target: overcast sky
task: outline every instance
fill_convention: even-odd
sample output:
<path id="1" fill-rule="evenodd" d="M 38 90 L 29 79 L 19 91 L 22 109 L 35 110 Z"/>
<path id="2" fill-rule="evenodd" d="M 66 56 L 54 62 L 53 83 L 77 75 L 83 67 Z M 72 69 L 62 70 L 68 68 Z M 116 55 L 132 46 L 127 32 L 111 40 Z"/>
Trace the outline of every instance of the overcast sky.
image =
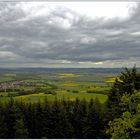
<path id="1" fill-rule="evenodd" d="M 135 64 L 140 67 L 140 4 L 135 2 L 16 2 L 18 3 L 12 2 L 1 2 L 0 5 L 0 67 L 122 67 L 127 66 L 131 67 Z"/>

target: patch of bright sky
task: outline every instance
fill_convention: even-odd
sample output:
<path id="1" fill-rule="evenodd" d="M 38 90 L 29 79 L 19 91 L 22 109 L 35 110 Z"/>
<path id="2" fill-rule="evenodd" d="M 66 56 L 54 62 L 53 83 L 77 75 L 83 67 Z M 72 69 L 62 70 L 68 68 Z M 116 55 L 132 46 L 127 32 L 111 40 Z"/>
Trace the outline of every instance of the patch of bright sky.
<path id="1" fill-rule="evenodd" d="M 87 16 L 91 18 L 102 18 L 100 17 L 108 18 L 112 18 L 117 17 L 122 18 L 126 18 L 128 17 L 130 13 L 132 8 L 135 7 L 136 7 L 136 2 L 30 2 L 28 3 L 22 3 L 23 5 L 23 9 L 27 12 L 31 12 L 38 15 L 45 15 L 51 11 L 59 7 L 59 8 L 64 7 L 69 9 L 79 14 Z"/>

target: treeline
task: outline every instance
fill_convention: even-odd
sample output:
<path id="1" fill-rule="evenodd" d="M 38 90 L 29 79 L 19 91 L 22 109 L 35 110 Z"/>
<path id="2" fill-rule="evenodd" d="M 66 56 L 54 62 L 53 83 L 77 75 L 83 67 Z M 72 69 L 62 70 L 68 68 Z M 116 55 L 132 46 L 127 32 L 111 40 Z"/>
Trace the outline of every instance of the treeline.
<path id="1" fill-rule="evenodd" d="M 12 97 L 9 102 L 0 105 L 0 138 L 106 138 L 107 136 L 105 132 L 105 126 L 106 121 L 105 116 L 106 112 L 104 111 L 102 106 L 98 100 L 97 98 L 95 101 L 92 98 L 89 103 L 85 100 L 79 101 L 81 100 L 77 99 L 74 101 L 64 101 L 66 100 L 58 101 L 57 99 L 52 103 L 48 102 L 46 98 L 44 102 L 30 103 L 26 103 L 26 104 L 22 101 L 14 101 Z"/>
<path id="2" fill-rule="evenodd" d="M 7 91 L 5 92 L 1 90 L 0 91 L 0 92 L 4 92 L 4 93 L 0 95 L 2 97 L 6 96 L 9 97 L 13 97 L 25 95 L 35 94 L 43 92 L 45 94 L 49 94 L 56 95 L 56 91 L 52 88 L 48 89 L 49 88 L 36 88 L 34 89 L 25 90 L 23 89 L 14 89 L 16 90 L 11 89 L 7 89 Z"/>

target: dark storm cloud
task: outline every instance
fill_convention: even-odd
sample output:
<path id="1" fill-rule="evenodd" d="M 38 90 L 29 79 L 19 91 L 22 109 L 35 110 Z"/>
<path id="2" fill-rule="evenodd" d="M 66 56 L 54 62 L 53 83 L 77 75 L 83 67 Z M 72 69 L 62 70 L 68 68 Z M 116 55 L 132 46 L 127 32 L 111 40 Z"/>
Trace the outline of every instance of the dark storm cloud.
<path id="1" fill-rule="evenodd" d="M 121 66 L 121 63 L 124 64 L 128 61 L 131 61 L 130 64 L 136 63 L 140 66 L 139 58 L 140 46 L 140 39 L 139 41 L 140 33 L 140 14 L 139 16 L 140 8 L 139 3 L 136 8 L 132 9 L 129 17 L 124 19 L 114 18 L 110 19 L 106 19 L 102 18 L 92 19 L 88 17 L 80 15 L 70 10 L 63 7 L 54 9 L 47 12 L 43 15 L 37 15 L 33 14 L 33 12 L 22 9 L 23 3 L 1 3 L 0 6 L 0 64 L 3 66 L 51 66 L 59 64 L 61 66 L 65 66 L 67 63 L 71 66 L 79 65 L 87 62 L 87 65 L 98 64 L 101 60 L 100 66 L 106 67 L 115 66 Z"/>

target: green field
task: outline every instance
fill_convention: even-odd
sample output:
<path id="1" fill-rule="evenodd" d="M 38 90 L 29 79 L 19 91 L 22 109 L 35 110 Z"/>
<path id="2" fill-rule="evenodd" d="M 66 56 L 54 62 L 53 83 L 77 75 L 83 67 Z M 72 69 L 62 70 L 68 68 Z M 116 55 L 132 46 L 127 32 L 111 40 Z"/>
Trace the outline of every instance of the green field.
<path id="1" fill-rule="evenodd" d="M 30 102 L 29 101 L 33 102 L 40 101 L 38 100 L 43 101 L 46 97 L 48 100 L 49 101 L 53 101 L 57 98 L 58 100 L 62 100 L 63 99 L 72 101 L 76 99 L 76 98 L 81 99 L 79 100 L 86 99 L 88 102 L 92 97 L 93 99 L 98 98 L 101 103 L 104 103 L 107 99 L 107 95 L 99 94 L 82 93 L 68 93 L 61 91 L 61 93 L 57 93 L 57 95 L 47 95 L 43 93 L 34 94 L 21 96 L 15 97 L 15 99 L 21 100 L 21 99 L 25 101 L 26 101 Z"/>
<path id="2" fill-rule="evenodd" d="M 1 91 L 0 94 L 0 101 L 4 102 L 8 100 L 12 97 L 16 100 L 21 100 L 21 99 L 26 102 L 33 102 L 42 101 L 47 98 L 48 101 L 53 101 L 57 98 L 59 100 L 64 100 L 62 99 L 73 101 L 77 98 L 81 100 L 85 99 L 85 100 L 89 101 L 92 97 L 94 99 L 98 98 L 101 103 L 103 103 L 107 100 L 110 89 L 110 80 L 112 76 L 111 75 L 82 73 L 74 74 L 76 73 L 44 73 L 40 74 L 30 73 L 31 74 L 25 73 L 3 73 L 5 74 L 1 74 L 1 78 L 0 79 L 1 83 L 3 83 L 7 81 L 21 80 L 29 84 L 25 85 L 27 84 L 18 87 L 18 92 L 16 91 L 17 89 L 13 89 L 10 91 Z M 46 91 L 50 91 L 56 93 L 54 94 L 47 94 Z M 20 91 L 22 91 L 26 92 L 25 96 L 24 94 Z M 22 93 L 21 95 L 20 96 L 20 92 Z M 112 80 L 111 83 L 112 85 Z"/>
<path id="3" fill-rule="evenodd" d="M 19 96 L 13 97 L 15 100 L 21 100 L 21 99 L 26 102 L 32 102 L 43 101 L 46 97 L 48 101 L 53 101 L 57 98 L 59 100 L 63 100 L 63 99 L 72 101 L 76 99 L 77 98 L 81 100 L 86 99 L 84 100 L 90 101 L 91 98 L 95 99 L 98 98 L 101 103 L 104 103 L 107 99 L 107 95 L 96 93 L 72 93 L 65 91 L 60 91 L 59 93 L 58 91 L 56 95 L 48 94 L 41 93 L 33 94 Z M 0 101 L 6 102 L 5 101 L 10 99 L 10 97 L 0 97 Z"/>

